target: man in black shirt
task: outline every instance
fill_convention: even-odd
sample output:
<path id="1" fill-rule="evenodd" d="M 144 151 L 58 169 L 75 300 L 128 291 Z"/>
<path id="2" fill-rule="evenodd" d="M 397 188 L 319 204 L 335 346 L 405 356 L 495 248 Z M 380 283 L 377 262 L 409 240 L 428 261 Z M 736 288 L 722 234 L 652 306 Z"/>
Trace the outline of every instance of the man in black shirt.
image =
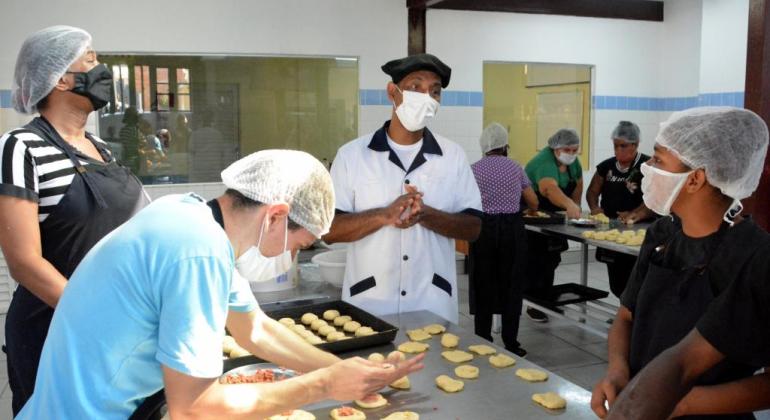
<path id="1" fill-rule="evenodd" d="M 753 419 L 752 411 L 770 406 L 770 374 L 753 374 L 765 365 L 762 358 L 736 357 L 709 358 L 700 352 L 688 355 L 690 359 L 709 360 L 715 362 L 702 370 L 695 388 L 685 395 L 654 381 L 645 381 L 643 401 L 637 389 L 623 391 L 623 400 L 634 402 L 613 404 L 616 396 L 659 355 L 679 342 L 695 327 L 708 339 L 712 337 L 727 349 L 735 346 L 731 333 L 752 324 L 733 325 L 730 330 L 725 330 L 716 308 L 742 304 L 734 290 L 746 290 L 741 285 L 759 278 L 766 279 L 770 273 L 762 259 L 770 245 L 770 235 L 755 224 L 750 217 L 740 217 L 740 200 L 749 196 L 758 184 L 767 149 L 768 139 L 767 127 L 757 115 L 749 111 L 735 108 L 697 108 L 672 115 L 656 138 L 655 153 L 648 163 L 642 166 L 644 201 L 648 208 L 663 216 L 650 227 L 628 284 L 621 298 L 621 306 L 609 335 L 609 363 L 607 376 L 595 387 L 591 406 L 601 418 L 607 414 L 605 401 L 612 407 L 615 418 L 653 418 L 670 415 L 694 418 Z M 659 402 L 677 395 L 670 406 L 662 406 Z M 736 314 L 739 318 L 750 323 L 750 316 Z"/>

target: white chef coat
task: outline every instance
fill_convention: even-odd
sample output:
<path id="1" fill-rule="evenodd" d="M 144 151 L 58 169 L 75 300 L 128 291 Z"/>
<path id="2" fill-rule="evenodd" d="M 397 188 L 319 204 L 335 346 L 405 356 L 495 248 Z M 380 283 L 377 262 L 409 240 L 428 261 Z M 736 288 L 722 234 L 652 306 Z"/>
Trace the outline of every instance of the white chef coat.
<path id="1" fill-rule="evenodd" d="M 403 229 L 387 226 L 351 244 L 347 251 L 347 260 L 342 293 L 343 299 L 376 315 L 382 315 L 421 310 L 428 310 L 454 323 L 458 323 L 458 305 L 454 240 L 429 230 L 418 224 L 407 229 Z M 347 143 L 339 149 L 331 169 L 331 175 L 334 183 L 337 211 L 343 213 L 356 213 L 375 208 L 386 207 L 405 192 L 404 183 L 414 185 L 424 194 L 423 201 L 426 205 L 450 213 L 463 212 L 478 215 L 482 208 L 479 190 L 463 149 L 458 145 L 425 129 L 422 146 L 409 168 L 404 168 L 397 155 L 387 143 L 387 121 L 381 129 Z"/>

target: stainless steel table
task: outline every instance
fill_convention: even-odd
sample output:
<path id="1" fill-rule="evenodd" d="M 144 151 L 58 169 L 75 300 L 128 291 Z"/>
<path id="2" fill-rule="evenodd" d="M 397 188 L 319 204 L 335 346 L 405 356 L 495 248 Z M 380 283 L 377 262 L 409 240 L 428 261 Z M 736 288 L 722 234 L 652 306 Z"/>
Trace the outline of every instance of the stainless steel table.
<path id="1" fill-rule="evenodd" d="M 527 230 L 561 238 L 580 243 L 581 261 L 579 281 L 581 285 L 587 286 L 588 274 L 589 245 L 631 255 L 638 256 L 640 248 L 607 241 L 602 241 L 583 238 L 582 233 L 588 230 L 597 230 L 601 231 L 615 229 L 620 231 L 646 229 L 650 226 L 650 223 L 640 223 L 629 226 L 624 225 L 618 226 L 602 224 L 590 228 L 580 227 L 569 224 L 526 225 Z M 580 327 L 606 338 L 609 326 L 607 320 L 613 318 L 618 310 L 617 306 L 596 300 L 583 303 L 562 306 L 564 313 L 560 313 L 548 308 L 525 299 L 525 305 L 533 307 L 553 316 L 573 321 Z"/>
<path id="2" fill-rule="evenodd" d="M 346 357 L 357 355 L 365 357 L 373 352 L 379 352 L 386 355 L 399 344 L 408 340 L 405 334 L 406 330 L 420 327 L 433 323 L 443 324 L 448 331 L 460 337 L 459 349 L 466 350 L 470 344 L 487 344 L 516 359 L 515 366 L 501 369 L 490 366 L 487 356 L 476 356 L 470 363 L 480 369 L 479 379 L 462 379 L 466 386 L 459 393 L 449 394 L 437 388 L 434 381 L 437 376 L 445 374 L 455 378 L 454 368 L 459 365 L 443 359 L 439 335 L 427 341 L 430 345 L 425 360 L 425 367 L 422 371 L 409 375 L 412 389 L 405 391 L 385 390 L 381 393 L 390 401 L 387 406 L 377 409 L 363 410 L 369 419 L 380 419 L 395 411 L 413 411 L 419 414 L 421 420 L 442 419 L 478 420 L 529 419 L 596 419 L 590 408 L 590 392 L 550 372 L 547 382 L 529 383 L 518 378 L 515 374 L 517 368 L 534 368 L 545 370 L 500 348 L 449 322 L 428 311 L 422 311 L 382 317 L 387 321 L 399 327 L 398 335 L 393 345 L 374 347 L 341 356 Z M 566 410 L 551 411 L 544 409 L 533 402 L 531 398 L 534 393 L 556 392 L 568 401 Z M 324 401 L 305 408 L 315 414 L 318 419 L 327 419 L 331 409 L 341 406 L 342 402 Z M 351 406 L 352 401 L 343 403 Z"/>

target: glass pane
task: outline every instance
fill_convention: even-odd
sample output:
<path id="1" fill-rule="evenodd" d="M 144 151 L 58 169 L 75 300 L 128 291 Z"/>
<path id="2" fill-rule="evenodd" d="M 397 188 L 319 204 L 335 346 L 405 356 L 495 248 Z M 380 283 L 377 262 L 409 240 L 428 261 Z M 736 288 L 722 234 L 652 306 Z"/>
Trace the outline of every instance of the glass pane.
<path id="1" fill-rule="evenodd" d="M 134 66 L 135 89 L 136 95 L 136 100 L 137 110 L 140 112 L 144 112 L 144 94 L 143 83 L 142 66 Z"/>
<path id="2" fill-rule="evenodd" d="M 122 101 L 121 97 L 122 93 L 120 75 L 120 66 L 116 65 L 112 65 L 113 81 L 113 91 L 114 107 L 113 112 L 122 112 Z"/>
<path id="3" fill-rule="evenodd" d="M 129 86 L 130 81 L 129 76 L 128 65 L 124 64 L 120 65 L 121 71 L 121 75 L 122 81 L 121 85 L 122 89 L 122 97 L 124 101 L 123 110 L 131 105 L 130 94 L 130 84 Z"/>
<path id="4" fill-rule="evenodd" d="M 101 135 L 112 129 L 119 145 L 126 151 L 125 160 L 144 183 L 219 182 L 222 169 L 241 156 L 266 148 L 293 148 L 307 151 L 329 165 L 341 145 L 357 137 L 359 113 L 358 59 L 278 57 L 233 57 L 140 55 L 127 57 L 104 55 L 105 62 L 152 63 L 133 75 L 141 80 L 132 87 L 142 88 L 142 115 L 123 121 L 123 114 L 100 116 L 99 127 Z M 170 134 L 162 140 L 164 156 L 141 149 L 137 144 L 150 148 L 148 138 L 160 138 L 163 128 Z M 116 133 L 136 133 L 140 141 L 125 140 Z M 192 80 L 191 73 L 196 73 L 196 80 Z"/>
<path id="5" fill-rule="evenodd" d="M 177 83 L 190 83 L 189 74 L 189 69 L 183 68 L 178 68 L 176 71 L 176 75 Z"/>
<path id="6" fill-rule="evenodd" d="M 189 95 L 180 94 L 176 96 L 177 101 L 176 108 L 181 111 L 189 111 L 190 109 L 190 99 Z"/>
<path id="7" fill-rule="evenodd" d="M 157 68 L 156 71 L 156 82 L 159 83 L 168 83 L 169 81 L 168 68 Z"/>

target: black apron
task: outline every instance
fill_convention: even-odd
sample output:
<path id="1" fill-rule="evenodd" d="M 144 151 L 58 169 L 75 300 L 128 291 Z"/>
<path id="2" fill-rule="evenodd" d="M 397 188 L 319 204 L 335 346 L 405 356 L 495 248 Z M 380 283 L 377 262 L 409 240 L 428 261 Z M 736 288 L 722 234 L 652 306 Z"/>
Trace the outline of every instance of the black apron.
<path id="1" fill-rule="evenodd" d="M 722 290 L 715 290 L 708 267 L 722 244 L 728 226 L 724 222 L 707 251 L 704 264 L 695 267 L 677 268 L 667 268 L 662 266 L 663 256 L 674 235 L 665 241 L 660 252 L 653 248 L 648 259 L 650 263 L 644 282 L 639 292 L 633 315 L 629 361 L 630 372 L 632 377 L 662 352 L 678 343 L 682 339 L 694 328 L 711 303 Z M 758 368 L 725 360 L 704 374 L 698 381 L 697 385 L 710 385 L 728 382 L 751 376 Z M 682 418 L 693 419 L 755 419 L 752 413 L 717 416 L 687 416 Z"/>
<path id="2" fill-rule="evenodd" d="M 51 143 L 65 154 L 75 166 L 76 173 L 63 198 L 50 214 L 40 225 L 42 256 L 54 266 L 65 278 L 69 278 L 88 251 L 100 240 L 114 229 L 126 221 L 149 202 L 140 182 L 130 171 L 109 157 L 93 139 L 89 138 L 107 163 L 92 163 L 86 167 L 81 164 L 73 147 L 67 143 L 45 119 L 39 117 L 30 122 L 25 128 Z M 42 349 L 53 314 L 53 309 L 20 284 L 13 295 L 6 319 L 6 340 L 9 381 L 13 394 L 13 411 L 15 415 L 31 395 Z"/>

